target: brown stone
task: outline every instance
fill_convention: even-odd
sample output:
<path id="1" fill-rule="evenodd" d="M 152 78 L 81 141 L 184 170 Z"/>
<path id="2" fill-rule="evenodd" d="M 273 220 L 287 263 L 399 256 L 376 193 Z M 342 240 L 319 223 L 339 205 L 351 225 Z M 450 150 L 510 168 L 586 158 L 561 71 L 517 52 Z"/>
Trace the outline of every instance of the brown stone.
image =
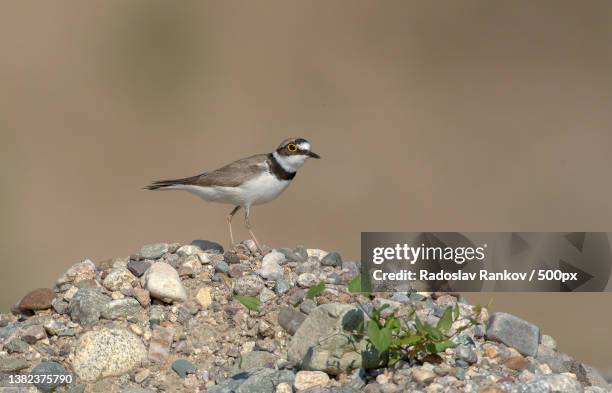
<path id="1" fill-rule="evenodd" d="M 513 356 L 515 357 L 511 357 L 504 362 L 504 365 L 512 370 L 521 371 L 527 368 L 529 362 L 526 358 L 519 356 Z"/>
<path id="2" fill-rule="evenodd" d="M 53 290 L 48 288 L 39 288 L 30 292 L 24 296 L 21 300 L 18 305 L 20 310 L 42 310 L 50 308 L 55 297 L 55 294 Z"/>
<path id="3" fill-rule="evenodd" d="M 133 291 L 134 296 L 143 307 L 147 307 L 151 302 L 150 294 L 148 290 L 140 288 L 134 288 Z"/>
<path id="4" fill-rule="evenodd" d="M 156 363 L 162 363 L 167 362 L 170 354 L 170 348 L 173 341 L 174 333 L 174 328 L 166 328 L 159 326 L 153 328 L 152 336 L 150 342 L 148 356 L 149 360 Z"/>

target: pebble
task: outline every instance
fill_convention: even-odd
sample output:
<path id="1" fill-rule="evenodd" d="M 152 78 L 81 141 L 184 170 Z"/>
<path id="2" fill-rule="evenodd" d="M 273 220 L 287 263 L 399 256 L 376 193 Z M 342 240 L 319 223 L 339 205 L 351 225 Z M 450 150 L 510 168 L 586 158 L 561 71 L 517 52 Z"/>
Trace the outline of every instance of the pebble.
<path id="1" fill-rule="evenodd" d="M 261 290 L 261 291 L 259 295 L 259 299 L 261 303 L 266 303 L 275 298 L 276 298 L 276 294 L 271 290 L 265 287 Z"/>
<path id="2" fill-rule="evenodd" d="M 56 281 L 56 285 L 61 285 L 67 283 L 72 283 L 76 284 L 84 280 L 92 280 L 96 278 L 96 268 L 94 263 L 90 260 L 87 259 L 72 266 Z"/>
<path id="3" fill-rule="evenodd" d="M 283 382 L 284 383 L 281 383 L 276 386 L 275 393 L 293 393 L 293 389 L 292 389 L 291 385 L 288 384 Z"/>
<path id="4" fill-rule="evenodd" d="M 25 369 L 30 367 L 29 362 L 25 359 L 21 357 L 0 357 L 0 372 L 4 372 L 8 373 L 17 371 Z"/>
<path id="5" fill-rule="evenodd" d="M 472 364 L 476 363 L 478 359 L 476 353 L 473 349 L 469 347 L 464 345 L 459 345 L 455 350 L 456 358 L 464 361 L 468 363 L 468 364 Z"/>
<path id="6" fill-rule="evenodd" d="M 207 309 L 212 303 L 211 289 L 208 287 L 201 287 L 196 294 L 196 300 L 198 303 L 202 308 L 203 309 Z"/>
<path id="7" fill-rule="evenodd" d="M 26 353 L 29 349 L 29 344 L 22 340 L 23 339 L 15 338 L 4 345 L 4 349 L 9 353 Z"/>
<path id="8" fill-rule="evenodd" d="M 292 307 L 285 306 L 280 309 L 278 316 L 278 322 L 281 327 L 291 335 L 295 334 L 295 333 L 299 327 L 304 321 L 306 319 L 306 315 L 297 310 Z"/>
<path id="9" fill-rule="evenodd" d="M 300 311 L 301 311 L 305 314 L 310 314 L 310 313 L 313 309 L 317 307 L 317 305 L 314 300 L 310 299 L 306 299 L 300 306 Z"/>
<path id="10" fill-rule="evenodd" d="M 111 291 L 117 291 L 124 287 L 131 287 L 133 282 L 134 282 L 138 279 L 126 268 L 117 268 L 112 270 L 106 277 L 103 282 L 104 287 Z"/>
<path id="11" fill-rule="evenodd" d="M 521 371 L 527 368 L 528 364 L 529 364 L 528 360 L 523 357 L 519 356 L 515 356 L 507 359 L 504 363 L 505 366 L 513 370 L 517 371 Z"/>
<path id="12" fill-rule="evenodd" d="M 420 383 L 425 384 L 430 382 L 434 380 L 436 376 L 436 375 L 433 371 L 426 369 L 422 367 L 412 368 L 412 378 L 416 383 Z"/>
<path id="13" fill-rule="evenodd" d="M 51 392 L 56 388 L 64 384 L 71 374 L 66 369 L 62 364 L 52 361 L 43 361 L 32 369 L 31 374 L 34 378 L 34 384 L 40 391 L 47 392 Z M 37 375 L 39 380 L 35 380 Z M 52 378 L 46 377 L 48 376 L 52 376 Z"/>
<path id="14" fill-rule="evenodd" d="M 239 278 L 234 281 L 234 291 L 237 295 L 248 296 L 257 296 L 265 286 L 263 280 L 259 276 L 253 275 L 247 275 Z"/>
<path id="15" fill-rule="evenodd" d="M 101 311 L 101 316 L 104 318 L 109 319 L 126 318 L 137 313 L 141 310 L 141 306 L 137 299 L 131 298 L 122 298 L 124 299 L 113 300 L 106 304 Z"/>
<path id="16" fill-rule="evenodd" d="M 170 347 L 173 341 L 174 333 L 175 332 L 173 328 L 167 328 L 159 326 L 155 326 L 153 329 L 152 334 L 150 341 L 148 355 L 148 359 L 153 362 L 162 363 L 166 361 L 169 357 L 169 353 Z"/>
<path id="17" fill-rule="evenodd" d="M 284 259 L 284 255 L 278 252 L 274 252 L 267 254 L 264 258 L 261 269 L 257 271 L 260 276 L 267 280 L 278 280 L 283 278 L 283 267 L 273 258 L 271 258 L 266 261 L 266 257 L 272 254 L 280 255 Z"/>
<path id="18" fill-rule="evenodd" d="M 147 270 L 143 277 L 145 287 L 149 292 L 151 297 L 161 300 L 167 303 L 178 301 L 183 301 L 187 299 L 187 293 L 176 270 L 171 266 L 164 262 L 156 262 Z"/>
<path id="19" fill-rule="evenodd" d="M 228 264 L 224 261 L 219 261 L 215 266 L 215 271 L 221 273 L 228 273 L 230 268 Z"/>
<path id="20" fill-rule="evenodd" d="M 270 368 L 274 369 L 279 358 L 278 356 L 266 351 L 252 351 L 242 355 L 239 364 L 239 368 L 242 370 L 246 370 L 263 367 Z"/>
<path id="21" fill-rule="evenodd" d="M 486 335 L 487 339 L 501 342 L 516 349 L 524 356 L 536 356 L 538 349 L 540 334 L 540 329 L 535 325 L 510 314 L 501 312 L 491 314 L 487 326 Z"/>
<path id="22" fill-rule="evenodd" d="M 99 330 L 89 331 L 82 335 L 76 347 L 72 367 L 76 374 L 84 381 L 92 382 L 104 377 L 121 375 L 130 371 L 146 360 L 146 350 L 140 338 L 127 330 L 118 328 L 103 328 Z"/>
<path id="23" fill-rule="evenodd" d="M 141 277 L 148 269 L 151 265 L 151 262 L 147 261 L 137 260 L 130 260 L 127 265 L 127 269 L 136 277 Z"/>
<path id="24" fill-rule="evenodd" d="M 43 326 L 39 325 L 34 325 L 24 330 L 21 336 L 22 340 L 31 345 L 36 343 L 38 341 L 47 338 L 46 331 Z"/>
<path id="25" fill-rule="evenodd" d="M 222 254 L 224 253 L 224 249 L 223 246 L 218 243 L 206 240 L 193 240 L 190 245 L 195 245 L 201 249 L 205 252 L 211 252 L 215 253 Z"/>
<path id="26" fill-rule="evenodd" d="M 304 288 L 309 288 L 318 284 L 320 282 L 319 281 L 315 275 L 311 273 L 303 273 L 298 276 L 298 277 L 297 281 L 298 285 Z"/>
<path id="27" fill-rule="evenodd" d="M 55 293 L 52 289 L 46 288 L 39 288 L 30 292 L 23 297 L 19 303 L 18 306 L 20 310 L 43 310 L 51 308 L 53 301 L 55 297 Z"/>
<path id="28" fill-rule="evenodd" d="M 339 253 L 335 252 L 330 252 L 322 258 L 321 259 L 320 263 L 324 266 L 341 267 L 342 265 L 342 259 Z"/>
<path id="29" fill-rule="evenodd" d="M 151 300 L 150 293 L 148 290 L 141 288 L 134 288 L 133 291 L 133 295 L 138 302 L 139 302 L 141 306 L 146 307 L 150 305 L 151 304 Z"/>
<path id="30" fill-rule="evenodd" d="M 149 244 L 142 247 L 138 255 L 143 259 L 148 259 L 155 260 L 160 258 L 169 251 L 169 245 L 166 243 L 157 243 L 153 244 Z"/>
<path id="31" fill-rule="evenodd" d="M 276 281 L 275 291 L 278 295 L 282 295 L 286 293 L 291 287 L 291 284 L 282 278 L 281 278 Z"/>
<path id="32" fill-rule="evenodd" d="M 233 278 L 243 277 L 246 273 L 250 271 L 249 267 L 241 264 L 232 264 L 229 269 L 229 276 Z"/>
<path id="33" fill-rule="evenodd" d="M 185 379 L 188 374 L 196 374 L 196 368 L 193 363 L 187 360 L 183 359 L 177 359 L 172 363 L 171 368 L 178 374 L 181 379 Z"/>
<path id="34" fill-rule="evenodd" d="M 305 298 L 306 292 L 305 290 L 299 289 L 292 293 L 287 300 L 290 305 L 296 306 L 300 304 L 303 300 Z"/>
<path id="35" fill-rule="evenodd" d="M 72 319 L 77 322 L 86 327 L 91 326 L 99 320 L 102 311 L 107 303 L 111 301 L 109 297 L 105 295 L 98 289 L 83 288 L 78 290 L 71 300 L 69 304 L 68 310 Z"/>
<path id="36" fill-rule="evenodd" d="M 294 386 L 298 392 L 301 391 L 316 387 L 326 387 L 329 383 L 329 376 L 325 373 L 321 371 L 299 371 L 295 376 Z"/>

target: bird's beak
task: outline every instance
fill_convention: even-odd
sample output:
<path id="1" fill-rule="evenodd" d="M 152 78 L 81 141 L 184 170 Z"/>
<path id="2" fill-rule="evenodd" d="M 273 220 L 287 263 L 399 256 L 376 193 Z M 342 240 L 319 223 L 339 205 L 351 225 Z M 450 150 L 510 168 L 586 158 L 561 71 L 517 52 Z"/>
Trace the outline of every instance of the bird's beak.
<path id="1" fill-rule="evenodd" d="M 310 150 L 307 154 L 309 157 L 318 159 L 322 158 L 319 155 L 311 151 Z"/>

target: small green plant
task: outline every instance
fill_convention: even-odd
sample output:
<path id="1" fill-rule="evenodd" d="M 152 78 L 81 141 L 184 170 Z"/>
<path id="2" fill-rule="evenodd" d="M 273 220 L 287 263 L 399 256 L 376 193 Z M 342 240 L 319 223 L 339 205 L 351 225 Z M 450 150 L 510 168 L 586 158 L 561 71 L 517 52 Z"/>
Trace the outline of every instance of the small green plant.
<path id="1" fill-rule="evenodd" d="M 419 358 L 428 354 L 437 354 L 456 345 L 448 334 L 453 322 L 459 318 L 458 308 L 447 307 L 436 326 L 423 322 L 416 315 L 414 321 L 414 329 L 407 327 L 402 328 L 399 318 L 392 314 L 381 320 L 381 312 L 390 306 L 384 303 L 381 307 L 375 307 L 372 312 L 371 319 L 367 321 L 366 338 L 376 349 L 380 354 L 388 354 L 390 365 L 405 357 L 414 358 Z"/>
<path id="2" fill-rule="evenodd" d="M 235 297 L 237 298 L 236 299 L 249 310 L 259 312 L 260 310 L 260 301 L 258 298 L 251 296 L 243 296 L 239 295 Z"/>
<path id="3" fill-rule="evenodd" d="M 311 299 L 313 299 L 323 293 L 326 287 L 325 282 L 321 281 L 320 283 L 315 286 L 311 287 L 306 293 L 306 298 Z"/>
<path id="4" fill-rule="evenodd" d="M 457 345 L 451 340 L 463 330 L 477 323 L 474 319 L 469 319 L 471 323 L 456 330 L 453 336 L 449 334 L 454 321 L 458 320 L 460 316 L 460 311 L 458 302 L 454 307 L 447 307 L 435 326 L 423 321 L 415 315 L 413 328 L 402 323 L 394 312 L 382 318 L 383 311 L 391 306 L 385 303 L 379 307 L 373 307 L 369 313 L 357 296 L 358 294 L 371 299 L 375 296 L 371 293 L 362 291 L 361 275 L 357 275 L 348 284 L 348 294 L 353 296 L 368 319 L 355 330 L 351 331 L 352 335 L 365 337 L 372 346 L 383 356 L 388 356 L 389 364 L 393 364 L 404 358 L 420 359 L 431 354 L 437 354 Z M 306 294 L 307 298 L 312 299 L 320 295 L 326 288 L 324 281 L 309 289 Z M 409 317 L 415 313 L 414 309 Z"/>

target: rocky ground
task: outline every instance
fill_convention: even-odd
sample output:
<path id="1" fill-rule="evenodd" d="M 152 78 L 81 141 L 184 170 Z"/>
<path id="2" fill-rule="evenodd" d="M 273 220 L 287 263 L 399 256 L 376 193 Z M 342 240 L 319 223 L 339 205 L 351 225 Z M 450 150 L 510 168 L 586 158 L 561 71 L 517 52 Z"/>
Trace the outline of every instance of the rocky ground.
<path id="1" fill-rule="evenodd" d="M 358 263 L 345 261 L 335 252 L 301 248 L 268 250 L 263 259 L 249 240 L 227 253 L 216 243 L 196 240 L 192 245 L 160 244 L 145 245 L 137 254 L 93 264 L 89 259 L 73 265 L 56 281 L 54 289 L 36 289 L 25 296 L 9 313 L 0 315 L 0 373 L 41 375 L 60 374 L 73 377 L 71 385 L 59 385 L 61 381 L 39 380 L 38 386 L 5 388 L 0 391 L 114 392 L 131 393 L 162 392 L 204 392 L 217 393 L 296 392 L 339 393 L 362 392 L 477 392 L 481 393 L 522 392 L 612 392 L 610 386 L 596 370 L 558 351 L 554 338 L 540 333 L 539 327 L 504 312 L 490 313 L 486 307 L 474 307 L 457 295 L 442 293 L 407 293 L 379 294 L 374 298 L 347 293 L 347 285 L 359 272 Z M 368 339 L 357 339 L 347 331 L 346 324 L 362 322 L 372 308 L 388 304 L 381 318 L 394 314 L 407 325 L 414 324 L 414 316 L 435 325 L 449 305 L 460 312 L 452 326 L 454 346 L 436 355 L 417 359 L 407 358 L 385 367 L 385 357 L 368 350 Z M 239 295 L 256 297 L 262 302 L 258 311 L 249 310 L 236 299 Z M 326 290 L 311 299 L 306 296 L 308 289 L 324 281 Z"/>

